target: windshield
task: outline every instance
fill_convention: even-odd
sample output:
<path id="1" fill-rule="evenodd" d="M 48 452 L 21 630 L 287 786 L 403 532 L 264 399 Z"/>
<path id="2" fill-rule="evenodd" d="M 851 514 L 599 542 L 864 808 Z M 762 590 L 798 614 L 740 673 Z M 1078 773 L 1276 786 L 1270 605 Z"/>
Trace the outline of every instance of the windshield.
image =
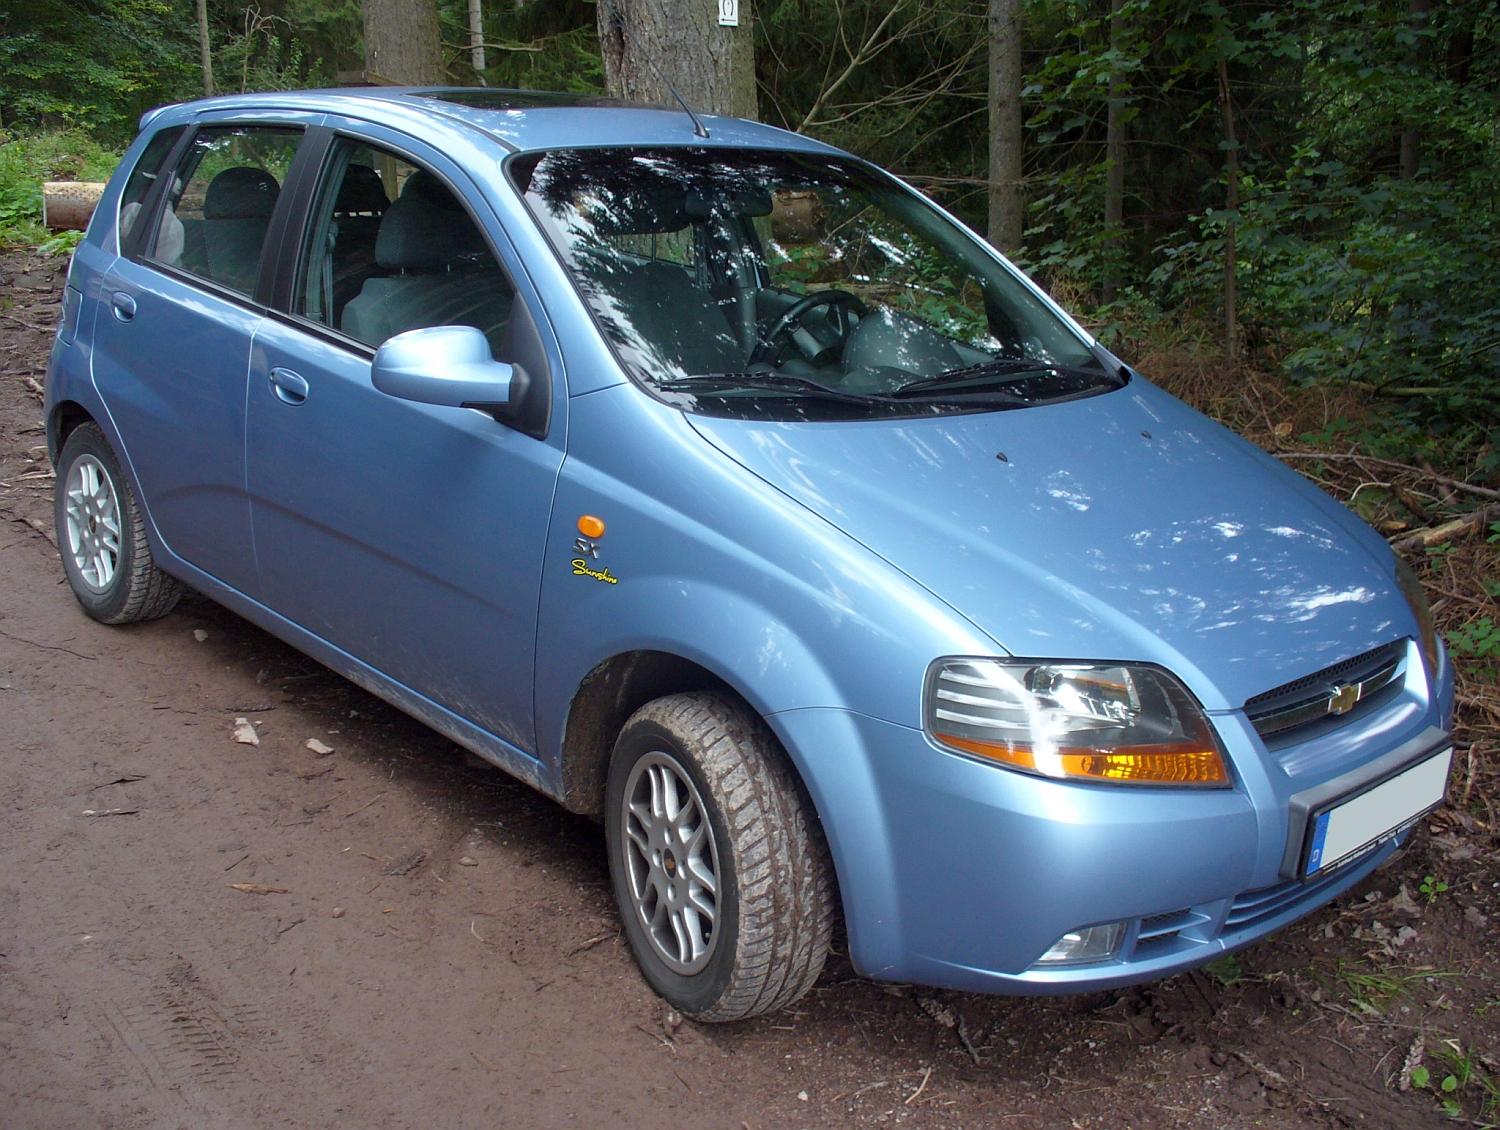
<path id="1" fill-rule="evenodd" d="M 658 395 L 691 410 L 782 419 L 837 418 L 1009 409 L 1106 391 L 1123 379 L 1105 370 L 1083 340 L 974 240 L 893 180 L 852 162 L 789 152 L 674 148 L 561 150 L 514 159 L 509 170 L 629 373 Z"/>

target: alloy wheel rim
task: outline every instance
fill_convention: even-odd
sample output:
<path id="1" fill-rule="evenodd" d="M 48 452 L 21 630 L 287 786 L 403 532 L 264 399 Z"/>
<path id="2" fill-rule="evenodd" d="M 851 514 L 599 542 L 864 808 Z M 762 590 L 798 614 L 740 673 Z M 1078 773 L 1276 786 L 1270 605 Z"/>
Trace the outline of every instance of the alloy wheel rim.
<path id="1" fill-rule="evenodd" d="M 65 520 L 68 549 L 77 572 L 85 586 L 92 592 L 101 594 L 108 591 L 117 573 L 120 555 L 120 508 L 113 482 L 101 462 L 94 455 L 84 454 L 73 462 L 65 486 Z"/>
<path id="2" fill-rule="evenodd" d="M 680 764 L 667 753 L 655 750 L 639 759 L 633 767 L 625 787 L 621 829 L 621 846 L 633 910 L 655 953 L 674 972 L 687 976 L 703 970 L 718 946 L 719 874 L 715 838 L 701 796 Z"/>

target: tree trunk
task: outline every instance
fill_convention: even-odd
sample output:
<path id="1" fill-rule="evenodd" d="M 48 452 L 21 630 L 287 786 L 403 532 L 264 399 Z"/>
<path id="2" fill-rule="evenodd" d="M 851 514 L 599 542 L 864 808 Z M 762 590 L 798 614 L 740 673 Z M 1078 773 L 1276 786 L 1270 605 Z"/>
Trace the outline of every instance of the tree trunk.
<path id="1" fill-rule="evenodd" d="M 1226 222 L 1224 257 L 1224 305 L 1226 336 L 1226 354 L 1231 364 L 1237 362 L 1240 354 L 1237 315 L 1237 213 L 1239 205 L 1239 155 L 1228 70 L 1227 58 L 1222 56 L 1218 59 L 1218 76 L 1223 125 L 1223 136 L 1226 148 L 1226 209 L 1230 214 Z"/>
<path id="2" fill-rule="evenodd" d="M 480 83 L 484 84 L 484 72 L 486 64 L 483 31 L 483 17 L 481 4 L 482 0 L 468 0 L 468 6 L 470 37 L 471 63 Z"/>
<path id="3" fill-rule="evenodd" d="M 1013 252 L 1019 248 L 1023 236 L 1024 210 L 1021 188 L 1023 156 L 1021 94 L 1023 83 L 1021 51 L 1021 20 L 1019 0 L 990 0 L 988 21 L 989 35 L 989 110 L 988 235 L 991 242 L 1003 252 Z"/>
<path id="4" fill-rule="evenodd" d="M 445 80 L 442 61 L 438 14 L 435 0 L 363 0 L 366 79 L 373 82 L 406 85 L 438 84 Z"/>
<path id="5" fill-rule="evenodd" d="M 1109 257 L 1101 295 L 1106 303 L 1114 301 L 1117 295 L 1120 264 L 1120 248 L 1123 236 L 1123 207 L 1125 180 L 1125 78 L 1117 62 L 1109 75 L 1106 134 L 1106 178 L 1104 208 L 1105 243 Z M 1123 50 L 1125 38 L 1124 18 L 1122 14 L 1124 0 L 1111 0 L 1110 42 L 1112 50 L 1118 54 Z"/>
<path id="6" fill-rule="evenodd" d="M 1399 158 L 1401 179 L 1410 180 L 1416 177 L 1420 161 L 1420 147 L 1421 137 L 1418 119 L 1413 118 L 1407 120 L 1400 136 Z M 1430 0 L 1410 0 L 1409 21 L 1414 31 L 1421 31 L 1425 26 L 1430 8 Z M 1416 72 L 1426 55 L 1423 41 L 1419 39 L 1408 57 L 1407 63 L 1411 71 Z"/>
<path id="7" fill-rule="evenodd" d="M 214 94 L 214 85 L 207 8 L 207 0 L 197 0 L 196 7 L 203 89 L 205 97 Z"/>
<path id="8" fill-rule="evenodd" d="M 675 107 L 674 86 L 693 111 L 757 119 L 758 108 L 750 2 L 740 0 L 738 27 L 719 26 L 717 0 L 599 0 L 597 15 L 606 89 L 611 96 Z"/>

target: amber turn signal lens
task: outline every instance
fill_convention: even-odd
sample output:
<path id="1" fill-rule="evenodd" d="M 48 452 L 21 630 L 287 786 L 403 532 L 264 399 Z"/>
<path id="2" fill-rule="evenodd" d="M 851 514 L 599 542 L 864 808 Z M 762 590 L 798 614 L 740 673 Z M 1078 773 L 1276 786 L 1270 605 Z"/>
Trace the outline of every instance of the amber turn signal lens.
<path id="1" fill-rule="evenodd" d="M 579 516 L 577 524 L 578 532 L 588 538 L 595 539 L 602 537 L 605 531 L 605 524 L 600 518 L 590 515 Z"/>
<path id="2" fill-rule="evenodd" d="M 1190 748 L 1153 749 L 1148 746 L 1107 751 L 1062 747 L 1052 754 L 1038 755 L 1030 749 L 1008 743 L 980 741 L 949 734 L 935 733 L 934 738 L 952 748 L 994 760 L 1019 769 L 1052 777 L 1125 783 L 1184 785 L 1223 785 L 1228 783 L 1228 775 L 1221 755 L 1216 749 Z"/>

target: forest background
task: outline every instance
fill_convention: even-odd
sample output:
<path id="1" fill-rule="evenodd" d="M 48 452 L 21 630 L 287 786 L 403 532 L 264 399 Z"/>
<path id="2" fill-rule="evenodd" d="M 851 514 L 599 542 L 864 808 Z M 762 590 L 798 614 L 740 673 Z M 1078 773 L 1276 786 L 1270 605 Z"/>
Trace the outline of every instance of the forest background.
<path id="1" fill-rule="evenodd" d="M 1500 468 L 1500 10 L 1482 0 L 1050 0 L 763 0 L 739 5 L 753 47 L 754 97 L 760 119 L 826 140 L 895 170 L 984 232 L 1110 343 L 1130 354 L 1173 352 L 1248 359 L 1297 383 L 1364 391 L 1379 422 L 1376 454 L 1437 458 L 1449 469 L 1488 479 Z M 0 19 L 0 240 L 40 240 L 39 180 L 50 176 L 104 177 L 147 107 L 204 93 L 198 8 L 202 7 L 214 89 L 232 91 L 331 85 L 364 67 L 366 12 L 356 0 L 13 0 Z M 445 78 L 456 83 L 592 92 L 606 89 L 596 3 L 568 0 L 365 0 L 364 8 L 436 7 Z M 667 20 L 713 19 L 712 0 L 655 0 Z M 1020 68 L 1003 68 L 1000 17 L 1019 29 Z M 1020 138 L 996 136 L 995 102 L 1019 108 Z M 471 7 L 480 11 L 484 70 L 471 50 Z M 996 218 L 994 196 L 1015 193 L 1014 219 Z M 603 0 L 608 15 L 649 5 Z"/>
<path id="2" fill-rule="evenodd" d="M 840 146 L 894 170 L 993 240 L 1116 351 L 1179 395 L 1253 438 L 1354 506 L 1419 566 L 1461 673 L 1462 799 L 1491 836 L 1498 769 L 1492 765 L 1500 721 L 1500 17 L 1488 0 L 741 0 L 737 90 L 703 87 L 703 50 L 682 33 L 714 22 L 713 0 L 8 0 L 0 4 L 0 242 L 61 254 L 78 238 L 41 227 L 41 181 L 106 178 L 148 107 L 205 93 L 336 85 L 375 70 L 377 34 L 399 47 L 419 38 L 403 20 L 427 19 L 431 79 L 593 93 L 620 88 L 620 59 L 600 47 L 624 27 L 654 47 L 650 68 L 673 75 L 703 109 L 727 105 Z"/>

